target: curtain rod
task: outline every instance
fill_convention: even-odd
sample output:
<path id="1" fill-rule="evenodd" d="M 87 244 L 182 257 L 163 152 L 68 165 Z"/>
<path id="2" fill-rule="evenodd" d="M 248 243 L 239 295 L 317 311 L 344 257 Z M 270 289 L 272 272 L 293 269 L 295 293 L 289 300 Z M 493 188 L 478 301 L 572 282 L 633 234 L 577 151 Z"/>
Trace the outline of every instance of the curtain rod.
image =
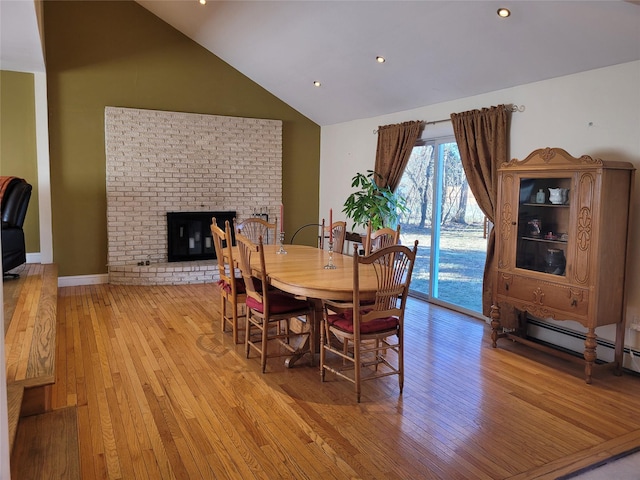
<path id="1" fill-rule="evenodd" d="M 524 105 L 508 104 L 510 105 L 505 105 L 505 109 L 510 111 L 513 112 L 522 112 L 526 109 Z M 452 118 L 446 118 L 448 119 L 443 119 L 432 121 L 427 121 L 423 123 L 426 125 L 431 125 L 446 122 L 450 122 Z"/>
<path id="2" fill-rule="evenodd" d="M 523 105 L 509 104 L 511 105 L 507 105 L 504 107 L 512 112 L 524 112 L 525 110 L 525 106 Z M 423 121 L 424 125 L 433 125 L 446 122 L 450 122 L 452 120 L 449 118 L 445 119 L 443 119 L 432 121 Z M 376 134 L 378 133 L 378 129 L 374 129 L 372 133 Z"/>

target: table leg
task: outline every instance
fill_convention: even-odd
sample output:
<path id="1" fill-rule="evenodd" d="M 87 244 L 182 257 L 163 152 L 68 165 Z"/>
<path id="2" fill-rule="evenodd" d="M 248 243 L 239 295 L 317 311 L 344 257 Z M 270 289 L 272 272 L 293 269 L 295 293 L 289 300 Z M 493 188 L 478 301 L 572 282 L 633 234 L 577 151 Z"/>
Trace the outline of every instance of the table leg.
<path id="1" fill-rule="evenodd" d="M 313 303 L 314 307 L 311 317 L 307 323 L 310 333 L 303 343 L 296 348 L 297 351 L 290 357 L 285 360 L 285 366 L 288 368 L 292 368 L 298 360 L 308 353 L 311 359 L 311 366 L 315 365 L 316 355 L 319 351 L 319 335 L 318 335 L 320 319 L 322 318 L 323 310 L 322 300 L 318 299 L 309 299 L 309 301 Z"/>

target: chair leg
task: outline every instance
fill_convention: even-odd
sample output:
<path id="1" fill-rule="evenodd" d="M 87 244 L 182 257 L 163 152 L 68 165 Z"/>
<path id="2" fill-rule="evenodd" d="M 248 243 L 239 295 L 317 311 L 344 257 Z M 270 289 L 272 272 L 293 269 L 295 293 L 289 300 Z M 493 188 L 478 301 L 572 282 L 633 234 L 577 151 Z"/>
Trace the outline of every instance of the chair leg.
<path id="1" fill-rule="evenodd" d="M 325 378 L 325 367 L 324 369 L 325 361 L 325 323 L 324 319 L 322 319 L 319 326 L 320 328 L 320 343 L 319 341 L 320 347 L 320 369 L 321 381 L 324 382 Z"/>
<path id="2" fill-rule="evenodd" d="M 404 353 L 403 342 L 403 338 L 401 332 L 398 335 L 398 341 L 399 345 L 397 354 L 398 356 L 398 365 L 399 375 L 398 373 L 399 381 L 399 389 L 401 395 L 403 391 L 404 377 L 404 358 L 403 351 Z"/>
<path id="3" fill-rule="evenodd" d="M 250 343 L 251 323 L 249 318 L 250 314 L 250 310 L 247 308 L 246 314 L 245 329 L 245 348 L 246 358 L 249 358 L 250 346 L 249 341 Z"/>
<path id="4" fill-rule="evenodd" d="M 343 353 L 346 357 L 348 354 L 348 346 L 349 340 L 346 338 L 344 338 L 343 343 Z M 343 366 L 347 364 L 347 362 L 346 358 L 343 358 L 342 362 L 343 364 Z"/>
<path id="5" fill-rule="evenodd" d="M 267 349 L 268 335 L 268 326 L 263 318 L 262 325 L 262 332 L 261 355 L 261 361 L 262 373 L 266 372 Z M 280 327 L 278 325 L 277 330 L 278 331 Z"/>
<path id="6" fill-rule="evenodd" d="M 307 326 L 309 330 L 309 335 L 308 340 L 310 359 L 310 364 L 312 367 L 315 366 L 315 341 L 317 333 L 315 330 L 315 322 L 314 313 L 306 315 L 306 320 Z M 321 347 L 322 349 L 322 345 L 320 343 Z"/>
<path id="7" fill-rule="evenodd" d="M 226 300 L 225 296 L 221 293 L 221 307 L 220 305 L 221 313 L 221 329 L 222 333 L 225 333 L 226 329 Z"/>
<path id="8" fill-rule="evenodd" d="M 357 402 L 360 403 L 361 395 L 361 370 L 360 347 L 359 342 L 354 340 L 353 344 L 354 354 L 354 379 Z"/>
<path id="9" fill-rule="evenodd" d="M 232 310 L 232 335 L 234 344 L 238 344 L 238 309 L 237 303 L 233 302 L 231 306 Z"/>

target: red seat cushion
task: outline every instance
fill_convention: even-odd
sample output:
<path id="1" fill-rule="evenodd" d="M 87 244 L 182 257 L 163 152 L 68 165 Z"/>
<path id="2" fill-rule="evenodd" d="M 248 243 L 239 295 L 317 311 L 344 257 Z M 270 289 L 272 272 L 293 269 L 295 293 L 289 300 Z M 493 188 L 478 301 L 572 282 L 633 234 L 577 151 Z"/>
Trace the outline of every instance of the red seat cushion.
<path id="1" fill-rule="evenodd" d="M 389 317 L 379 318 L 366 322 L 360 324 L 362 334 L 381 332 L 397 328 L 399 321 L 397 317 L 391 316 Z M 327 320 L 329 325 L 337 328 L 343 331 L 350 333 L 354 333 L 353 322 L 353 310 L 348 310 L 339 314 L 334 314 L 328 315 Z M 360 311 L 362 315 L 372 310 L 369 309 L 364 309 Z"/>
<path id="2" fill-rule="evenodd" d="M 245 284 L 243 278 L 235 278 L 236 288 L 237 293 L 240 294 L 246 293 L 246 289 Z M 231 295 L 232 291 L 231 285 L 227 282 L 223 280 L 218 280 L 218 284 L 223 290 Z"/>
<path id="3" fill-rule="evenodd" d="M 309 307 L 309 303 L 304 300 L 300 300 L 279 292 L 271 291 L 268 293 L 269 297 L 270 312 L 274 314 L 279 314 L 301 310 L 305 309 Z M 248 307 L 261 313 L 264 313 L 263 304 L 257 301 L 256 299 L 249 297 L 246 303 Z"/>

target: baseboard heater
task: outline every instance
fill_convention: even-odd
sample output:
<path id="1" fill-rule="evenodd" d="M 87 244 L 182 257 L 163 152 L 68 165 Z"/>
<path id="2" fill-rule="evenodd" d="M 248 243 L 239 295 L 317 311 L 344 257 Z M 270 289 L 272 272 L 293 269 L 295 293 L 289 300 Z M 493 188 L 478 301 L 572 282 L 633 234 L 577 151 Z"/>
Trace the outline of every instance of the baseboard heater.
<path id="1" fill-rule="evenodd" d="M 536 318 L 528 317 L 527 320 L 528 327 L 526 340 L 533 343 L 579 358 L 583 358 L 584 342 L 586 338 L 585 334 L 553 324 L 550 324 Z M 640 351 L 625 346 L 623 350 L 624 354 L 623 369 L 629 373 L 640 375 Z M 613 361 L 615 346 L 614 342 L 606 339 L 596 338 L 597 345 L 596 352 L 598 356 L 596 363 L 601 364 Z M 554 336 L 553 342 L 544 338 L 549 336 L 549 332 L 553 332 Z"/>

